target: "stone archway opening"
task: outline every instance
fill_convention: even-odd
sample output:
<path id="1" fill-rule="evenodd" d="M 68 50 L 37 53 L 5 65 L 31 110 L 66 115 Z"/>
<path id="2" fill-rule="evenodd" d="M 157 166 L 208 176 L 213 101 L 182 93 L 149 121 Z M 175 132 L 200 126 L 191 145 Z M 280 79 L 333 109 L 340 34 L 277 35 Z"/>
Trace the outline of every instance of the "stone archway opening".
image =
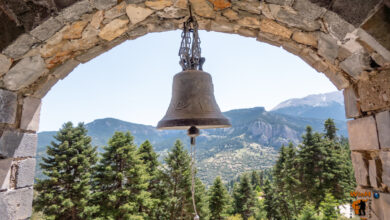
<path id="1" fill-rule="evenodd" d="M 31 215 L 33 173 L 41 99 L 57 81 L 64 78 L 78 65 L 86 62 L 127 40 L 136 38 L 152 32 L 159 32 L 179 29 L 187 14 L 187 0 L 163 0 L 153 1 L 133 0 L 117 1 L 85 0 L 77 1 L 54 0 L 39 4 L 33 2 L 0 3 L 1 30 L 0 53 L 0 153 L 2 158 L 0 162 L 0 202 L 1 206 L 0 215 L 3 219 L 25 219 Z M 389 12 L 390 2 L 378 0 L 359 0 L 359 4 L 352 0 L 321 1 L 317 0 L 244 0 L 190 0 L 200 25 L 200 29 L 235 34 L 253 38 L 284 49 L 301 58 L 319 72 L 323 72 L 339 90 L 344 90 L 346 117 L 355 119 L 348 122 L 349 137 L 356 180 L 360 188 L 382 192 L 382 198 L 389 198 L 390 174 L 389 154 L 390 144 L 390 71 Z M 373 205 L 380 219 L 386 219 L 390 214 L 384 210 L 389 206 L 385 199 Z"/>

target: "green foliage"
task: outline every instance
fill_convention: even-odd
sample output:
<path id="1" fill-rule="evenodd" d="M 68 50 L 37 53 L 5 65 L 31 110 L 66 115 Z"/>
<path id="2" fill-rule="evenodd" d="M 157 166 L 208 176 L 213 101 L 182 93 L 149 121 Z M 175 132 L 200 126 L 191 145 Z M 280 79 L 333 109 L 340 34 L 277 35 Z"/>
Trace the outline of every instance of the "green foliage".
<path id="1" fill-rule="evenodd" d="M 149 176 L 146 172 L 146 168 L 144 164 L 137 153 L 137 149 L 133 142 L 133 137 L 129 132 L 125 133 L 121 132 L 116 132 L 109 141 L 107 146 L 103 147 L 105 151 L 102 155 L 100 162 L 97 167 L 94 180 L 95 186 L 94 202 L 100 206 L 98 217 L 105 219 L 141 219 L 148 216 L 144 212 L 149 212 L 153 204 L 150 198 L 151 193 L 147 191 L 148 187 Z"/>
<path id="2" fill-rule="evenodd" d="M 256 189 L 256 187 L 260 186 L 261 182 L 259 173 L 255 170 L 253 170 L 251 174 L 251 183 L 253 188 Z"/>
<path id="3" fill-rule="evenodd" d="M 90 204 L 91 196 L 91 175 L 92 169 L 97 161 L 96 146 L 94 149 L 91 144 L 91 138 L 86 135 L 87 131 L 81 122 L 77 127 L 73 127 L 73 123 L 67 122 L 54 137 L 58 142 L 51 142 L 51 146 L 47 146 L 47 157 L 42 158 L 44 163 L 39 164 L 48 178 L 41 180 L 37 179 L 37 182 L 34 188 L 39 193 L 34 202 L 34 206 L 35 210 L 40 211 L 44 214 L 46 219 L 68 219 L 73 220 L 86 219 L 98 209 Z"/>
<path id="4" fill-rule="evenodd" d="M 167 191 L 167 197 L 164 205 L 167 211 L 167 219 L 189 219 L 193 218 L 194 209 L 192 204 L 191 183 L 191 159 L 187 151 L 185 151 L 182 144 L 178 139 L 174 146 L 168 154 L 168 155 L 165 159 L 166 164 L 164 167 L 164 181 Z M 205 189 L 204 185 L 202 184 L 200 180 L 196 179 L 195 184 L 196 195 L 195 200 L 198 213 L 201 219 L 207 217 L 207 205 Z"/>
<path id="5" fill-rule="evenodd" d="M 226 188 L 223 184 L 221 178 L 218 176 L 215 180 L 209 192 L 209 201 L 210 219 L 215 220 L 220 220 L 225 218 L 223 217 L 226 213 L 229 200 L 229 196 L 227 192 Z"/>
<path id="6" fill-rule="evenodd" d="M 336 199 L 329 193 L 327 193 L 325 197 L 324 201 L 321 202 L 320 208 L 323 214 L 323 218 L 320 220 L 330 220 L 337 219 L 339 215 L 338 212 L 339 211 L 335 208 L 339 205 Z"/>
<path id="7" fill-rule="evenodd" d="M 151 143 L 146 140 L 138 149 L 130 133 L 116 132 L 105 147 L 98 165 L 96 149 L 91 146 L 91 138 L 86 136 L 86 131 L 82 124 L 75 128 L 68 122 L 56 136 L 57 142 L 53 142 L 51 147 L 48 147 L 48 157 L 43 159 L 42 167 L 49 178 L 45 180 L 38 180 L 36 188 L 39 192 L 34 205 L 47 219 L 96 219 L 100 220 L 143 219 L 193 219 L 195 211 L 192 202 L 191 181 L 191 158 L 178 139 L 164 159 L 165 163 L 161 165 Z M 301 220 L 338 219 L 337 205 L 346 201 L 348 194 L 355 186 L 349 148 L 345 138 L 336 136 L 336 129 L 333 120 L 327 119 L 324 125 L 324 134 L 315 132 L 308 126 L 304 135 L 302 144 L 296 147 L 291 143 L 287 146 L 282 146 L 279 151 L 279 158 L 272 169 L 256 170 L 243 174 L 227 184 L 231 197 L 218 176 L 207 193 L 206 188 L 198 178 L 194 178 L 196 208 L 201 219 L 237 219 L 252 220 L 256 219 L 285 220 L 296 219 Z"/>
<path id="8" fill-rule="evenodd" d="M 300 215 L 298 216 L 297 220 L 320 220 L 320 217 L 317 215 L 315 207 L 309 203 L 307 203 L 302 210 Z"/>
<path id="9" fill-rule="evenodd" d="M 255 198 L 255 194 L 250 181 L 249 175 L 245 174 L 240 178 L 240 183 L 236 185 L 233 194 L 234 201 L 235 207 L 235 212 L 241 214 L 244 220 L 246 220 L 251 216 L 254 214 L 255 206 L 256 202 Z"/>
<path id="10" fill-rule="evenodd" d="M 291 219 L 295 217 L 299 207 L 300 206 L 297 194 L 298 187 L 300 183 L 297 172 L 296 151 L 292 143 L 290 143 L 288 147 L 282 146 L 280 149 L 280 156 L 275 166 L 273 171 L 274 183 L 274 195 L 275 201 L 278 205 L 280 210 L 280 216 L 284 219 Z"/>
<path id="11" fill-rule="evenodd" d="M 142 162 L 145 166 L 145 170 L 149 177 L 149 183 L 148 187 L 146 191 L 151 194 L 151 201 L 152 203 L 149 209 L 145 211 L 150 218 L 157 218 L 160 214 L 162 210 L 158 207 L 162 199 L 164 199 L 164 192 L 163 185 L 161 181 L 161 171 L 157 168 L 159 168 L 160 164 L 158 160 L 158 156 L 155 152 L 150 142 L 147 140 L 141 144 L 138 150 L 138 154 Z"/>
<path id="12" fill-rule="evenodd" d="M 267 213 L 266 215 L 269 220 L 280 219 L 280 214 L 278 206 L 278 202 L 276 197 L 275 195 L 275 191 L 270 182 L 267 178 L 264 183 L 264 188 L 263 186 L 264 194 L 264 209 L 265 209 Z"/>
<path id="13" fill-rule="evenodd" d="M 330 118 L 326 120 L 324 124 L 325 137 L 331 140 L 334 140 L 336 137 L 336 133 L 337 129 L 333 119 Z"/>
<path id="14" fill-rule="evenodd" d="M 243 219 L 240 214 L 236 214 L 232 216 L 230 216 L 226 219 L 228 220 L 243 220 Z"/>
<path id="15" fill-rule="evenodd" d="M 336 138 L 336 128 L 332 119 L 328 119 L 324 124 L 324 135 L 316 132 L 314 134 L 310 126 L 306 127 L 306 132 L 303 136 L 302 144 L 296 148 L 290 143 L 288 147 L 282 146 L 280 149 L 279 158 L 273 169 L 273 179 L 271 183 L 267 183 L 263 188 L 265 195 L 264 205 L 269 219 L 313 219 L 317 218 L 311 212 L 323 213 L 324 216 L 330 216 L 329 219 L 337 219 L 337 213 L 336 206 L 344 202 L 349 198 L 347 194 L 355 187 L 349 149 L 348 145 L 344 138 Z M 279 211 L 273 209 L 272 206 L 278 207 Z"/>

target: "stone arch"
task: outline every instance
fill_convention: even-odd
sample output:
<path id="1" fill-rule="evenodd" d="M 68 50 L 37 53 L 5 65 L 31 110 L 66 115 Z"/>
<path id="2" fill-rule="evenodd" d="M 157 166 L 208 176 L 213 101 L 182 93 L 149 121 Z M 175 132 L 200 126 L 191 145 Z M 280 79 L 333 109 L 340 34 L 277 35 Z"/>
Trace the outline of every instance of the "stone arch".
<path id="1" fill-rule="evenodd" d="M 47 0 L 40 3 L 19 0 L 12 3 L 0 3 L 0 37 L 0 157 L 0 219 L 27 219 L 31 214 L 32 190 L 35 162 L 35 154 L 41 99 L 57 81 L 66 77 L 77 65 L 88 61 L 127 40 L 131 40 L 149 33 L 179 29 L 188 15 L 187 0 L 80 0 Z M 324 73 L 339 90 L 344 90 L 346 117 L 355 119 L 348 122 L 349 135 L 356 180 L 361 189 L 380 191 L 383 197 L 389 198 L 390 172 L 389 152 L 390 146 L 390 45 L 389 0 L 375 0 L 352 0 L 189 0 L 200 25 L 200 29 L 235 34 L 256 39 L 284 49 L 298 56 L 319 72 Z M 386 219 L 390 214 L 385 212 L 389 200 L 380 200 L 372 205 L 380 219 Z"/>

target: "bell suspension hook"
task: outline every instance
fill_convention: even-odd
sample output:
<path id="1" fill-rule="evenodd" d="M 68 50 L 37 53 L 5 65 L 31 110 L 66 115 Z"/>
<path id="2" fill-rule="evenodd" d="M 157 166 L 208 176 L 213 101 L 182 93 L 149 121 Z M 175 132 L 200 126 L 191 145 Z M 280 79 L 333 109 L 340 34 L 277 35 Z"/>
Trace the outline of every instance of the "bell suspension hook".
<path id="1" fill-rule="evenodd" d="M 196 137 L 199 136 L 200 132 L 200 130 L 194 126 L 192 126 L 188 129 L 187 134 L 190 138 L 191 142 L 191 150 L 190 148 L 191 154 L 191 189 L 193 206 L 195 214 L 194 219 L 195 220 L 199 220 L 199 218 L 196 207 L 195 196 L 195 159 L 196 161 L 195 154 L 195 149 Z"/>

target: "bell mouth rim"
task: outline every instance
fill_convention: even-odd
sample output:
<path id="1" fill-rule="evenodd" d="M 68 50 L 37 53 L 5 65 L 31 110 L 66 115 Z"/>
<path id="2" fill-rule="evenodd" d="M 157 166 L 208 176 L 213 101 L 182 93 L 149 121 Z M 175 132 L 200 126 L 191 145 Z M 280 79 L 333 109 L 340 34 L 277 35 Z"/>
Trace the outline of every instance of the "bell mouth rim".
<path id="1" fill-rule="evenodd" d="M 223 128 L 227 128 L 232 126 L 228 119 L 226 118 L 192 118 L 190 119 L 171 119 L 163 120 L 159 121 L 157 127 L 155 127 L 159 130 L 186 130 L 193 126 L 197 127 L 199 129 L 208 129 Z"/>

